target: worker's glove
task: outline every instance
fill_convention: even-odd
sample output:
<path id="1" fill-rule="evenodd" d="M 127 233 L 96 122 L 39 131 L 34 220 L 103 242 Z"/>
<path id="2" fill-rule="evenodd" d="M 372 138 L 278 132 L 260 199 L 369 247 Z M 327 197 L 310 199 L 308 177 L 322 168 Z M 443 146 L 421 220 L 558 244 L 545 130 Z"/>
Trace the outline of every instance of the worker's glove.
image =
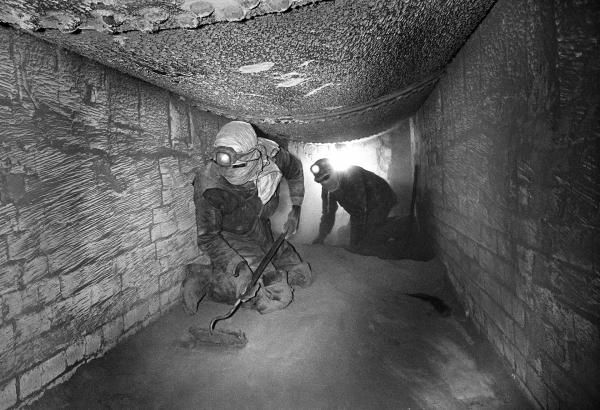
<path id="1" fill-rule="evenodd" d="M 313 240 L 312 243 L 314 245 L 319 244 L 323 244 L 324 242 L 324 238 L 320 236 L 319 236 Z"/>
<path id="2" fill-rule="evenodd" d="M 240 299 L 244 303 L 255 297 L 263 282 L 261 277 L 254 286 L 250 287 L 251 285 L 253 272 L 246 261 L 239 263 L 236 268 L 234 273 L 234 277 L 236 277 L 236 285 L 237 283 L 236 292 L 236 297 Z"/>
<path id="3" fill-rule="evenodd" d="M 233 275 L 235 278 L 241 277 L 242 279 L 249 278 L 251 279 L 252 275 L 252 271 L 248 264 L 245 260 L 243 260 L 237 264 L 234 270 Z"/>
<path id="4" fill-rule="evenodd" d="M 235 286 L 236 298 L 241 297 L 248 289 L 252 281 L 252 277 L 253 273 L 251 269 L 246 261 L 241 261 L 236 267 L 233 273 Z"/>
<path id="5" fill-rule="evenodd" d="M 244 291 L 240 297 L 243 303 L 244 303 L 250 300 L 255 297 L 257 293 L 261 286 L 264 286 L 262 278 L 260 278 L 254 286 L 249 290 Z M 250 286 L 250 283 L 247 285 Z"/>
<path id="6" fill-rule="evenodd" d="M 293 205 L 291 210 L 288 215 L 288 219 L 284 225 L 283 229 L 286 234 L 286 238 L 288 238 L 295 234 L 297 230 L 299 224 L 301 209 L 300 205 Z"/>
<path id="7" fill-rule="evenodd" d="M 242 285 L 237 290 L 237 298 L 240 298 L 242 301 L 244 303 L 253 298 L 257 293 L 262 283 L 262 278 L 259 279 L 256 284 L 252 288 L 251 285 L 253 272 L 247 263 L 243 262 L 238 265 L 237 272 L 239 268 L 239 277 L 243 280 L 238 282 Z"/>

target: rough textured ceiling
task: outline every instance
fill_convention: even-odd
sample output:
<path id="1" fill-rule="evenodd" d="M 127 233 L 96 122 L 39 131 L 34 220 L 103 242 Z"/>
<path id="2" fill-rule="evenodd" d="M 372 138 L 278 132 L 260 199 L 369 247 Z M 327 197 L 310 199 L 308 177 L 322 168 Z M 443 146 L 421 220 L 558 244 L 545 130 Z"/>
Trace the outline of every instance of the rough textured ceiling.
<path id="1" fill-rule="evenodd" d="M 336 141 L 362 137 L 381 131 L 398 119 L 412 114 L 428 95 L 446 65 L 496 0 L 347 0 L 343 1 L 307 0 L 3 0 L 0 6 L 0 21 L 4 22 L 107 65 L 192 99 L 199 108 L 233 118 L 251 121 L 266 131 L 284 138 L 318 141 Z"/>

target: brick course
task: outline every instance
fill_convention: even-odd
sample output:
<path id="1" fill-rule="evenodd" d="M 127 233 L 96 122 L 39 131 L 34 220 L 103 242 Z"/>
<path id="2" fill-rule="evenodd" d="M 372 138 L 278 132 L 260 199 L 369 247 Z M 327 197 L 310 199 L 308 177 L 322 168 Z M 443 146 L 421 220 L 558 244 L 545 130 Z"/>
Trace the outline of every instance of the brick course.
<path id="1" fill-rule="evenodd" d="M 208 142 L 226 120 L 197 110 L 187 100 L 34 38 L 0 26 L 0 71 L 9 75 L 0 76 L 0 120 L 3 130 L 0 152 L 0 338 L 0 410 L 35 400 L 47 388 L 68 378 L 78 366 L 92 359 L 149 323 L 177 302 L 185 264 L 197 257 L 192 181 L 196 169 L 203 164 Z"/>
<path id="2" fill-rule="evenodd" d="M 470 317 L 501 354 L 528 396 L 541 408 L 590 409 L 600 405 L 600 351 L 597 230 L 600 180 L 598 170 L 600 127 L 597 114 L 591 114 L 600 103 L 600 59 L 597 51 L 599 4 L 591 0 L 577 2 L 532 0 L 499 0 L 447 69 L 446 74 L 410 123 L 418 160 L 421 166 L 419 207 L 423 222 Z"/>

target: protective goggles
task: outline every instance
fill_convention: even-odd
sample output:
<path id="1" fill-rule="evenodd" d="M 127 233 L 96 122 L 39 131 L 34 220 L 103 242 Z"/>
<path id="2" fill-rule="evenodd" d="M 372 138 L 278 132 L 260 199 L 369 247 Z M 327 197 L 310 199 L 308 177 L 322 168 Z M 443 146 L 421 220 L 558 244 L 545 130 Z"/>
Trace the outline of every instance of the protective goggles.
<path id="1" fill-rule="evenodd" d="M 245 167 L 248 162 L 258 160 L 260 157 L 260 151 L 256 148 L 246 153 L 238 153 L 230 147 L 220 146 L 215 148 L 213 152 L 213 156 L 212 160 L 220 166 L 225 167 L 231 167 L 236 168 Z"/>

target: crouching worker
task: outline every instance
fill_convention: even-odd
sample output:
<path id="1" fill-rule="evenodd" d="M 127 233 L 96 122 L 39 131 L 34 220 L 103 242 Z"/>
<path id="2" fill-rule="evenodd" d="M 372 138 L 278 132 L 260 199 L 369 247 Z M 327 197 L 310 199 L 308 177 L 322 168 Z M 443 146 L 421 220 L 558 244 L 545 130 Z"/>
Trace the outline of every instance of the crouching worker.
<path id="1" fill-rule="evenodd" d="M 388 253 L 387 244 L 390 235 L 388 231 L 388 214 L 397 201 L 395 194 L 388 183 L 382 178 L 373 173 L 358 166 L 352 166 L 342 172 L 334 169 L 329 159 L 323 158 L 316 161 L 310 168 L 316 182 L 320 183 L 322 187 L 322 214 L 318 235 L 312 244 L 321 244 L 331 231 L 335 223 L 335 215 L 339 204 L 350 214 L 350 245 L 349 250 L 356 253 L 386 257 Z"/>
<path id="2" fill-rule="evenodd" d="M 303 175 L 301 161 L 273 141 L 258 137 L 249 122 L 233 121 L 224 125 L 217 134 L 212 155 L 212 162 L 194 179 L 194 197 L 199 249 L 210 257 L 212 264 L 208 266 L 194 263 L 190 264 L 182 288 L 185 310 L 191 314 L 196 312 L 199 303 L 205 295 L 214 301 L 233 304 L 241 295 L 245 295 L 251 283 L 252 274 L 274 242 L 269 219 L 277 209 L 279 201 L 278 189 L 282 176 L 288 181 L 292 207 L 284 227 L 287 238 L 297 231 L 304 192 Z M 291 303 L 293 296 L 291 286 L 307 287 L 311 282 L 312 274 L 309 265 L 303 261 L 290 243 L 284 241 L 264 272 L 254 297 L 243 304 L 264 314 L 284 308 Z"/>

